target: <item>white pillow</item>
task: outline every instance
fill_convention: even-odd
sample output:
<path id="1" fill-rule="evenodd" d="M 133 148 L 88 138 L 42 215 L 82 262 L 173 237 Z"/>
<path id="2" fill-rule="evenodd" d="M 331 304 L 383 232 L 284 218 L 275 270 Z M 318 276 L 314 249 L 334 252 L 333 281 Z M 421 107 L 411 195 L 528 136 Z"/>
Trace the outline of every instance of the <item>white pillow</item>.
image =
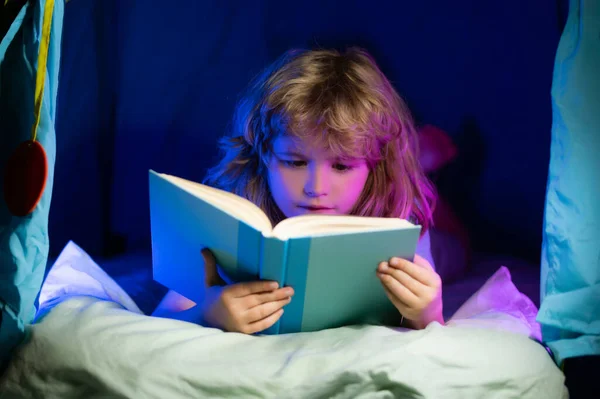
<path id="1" fill-rule="evenodd" d="M 448 322 L 449 325 L 476 325 L 480 327 L 486 327 L 511 331 L 527 335 L 541 342 L 541 328 L 536 319 L 538 310 L 534 303 L 524 294 L 519 291 L 512 281 L 510 273 L 507 267 L 501 266 L 454 314 Z M 514 323 L 515 319 L 521 323 Z"/>
<path id="2" fill-rule="evenodd" d="M 38 320 L 59 303 L 70 297 L 77 296 L 89 296 L 118 303 L 126 309 L 139 314 L 143 313 L 126 292 L 99 266 L 93 260 L 87 253 L 70 240 L 65 247 L 51 268 L 42 286 L 39 298 L 39 309 L 35 319 Z"/>
<path id="3" fill-rule="evenodd" d="M 477 326 L 510 331 L 526 335 L 539 341 L 541 340 L 540 325 L 536 322 L 537 308 L 530 299 L 519 291 L 513 283 L 508 269 L 502 266 L 455 313 L 447 323 L 453 325 L 476 324 Z M 117 303 L 126 309 L 139 314 L 144 314 L 126 292 L 108 275 L 93 260 L 84 250 L 71 241 L 67 244 L 51 269 L 42 286 L 39 302 L 38 320 L 59 303 L 72 296 L 89 296 Z M 426 257 L 428 248 L 429 236 L 425 235 L 421 241 L 419 251 L 420 255 Z"/>

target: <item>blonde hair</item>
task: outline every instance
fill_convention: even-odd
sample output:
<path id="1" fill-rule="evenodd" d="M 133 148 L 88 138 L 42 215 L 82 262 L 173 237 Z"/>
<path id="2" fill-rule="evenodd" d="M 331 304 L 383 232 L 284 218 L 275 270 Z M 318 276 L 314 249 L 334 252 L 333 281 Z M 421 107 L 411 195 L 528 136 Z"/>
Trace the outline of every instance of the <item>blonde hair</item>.
<path id="1" fill-rule="evenodd" d="M 367 160 L 370 171 L 364 189 L 350 214 L 354 215 L 405 218 L 421 224 L 424 232 L 430 227 L 436 192 L 422 170 L 417 158 L 418 153 L 416 131 L 409 109 L 380 70 L 371 56 L 364 49 L 352 48 L 343 53 L 333 50 L 291 50 L 282 55 L 251 83 L 246 94 L 237 105 L 230 134 L 219 141 L 223 156 L 220 162 L 208 171 L 204 183 L 235 193 L 248 199 L 264 210 L 274 224 L 286 218 L 271 197 L 267 176 L 267 169 L 274 139 L 283 135 L 295 138 L 309 138 L 332 151 L 339 157 L 359 157 Z"/>

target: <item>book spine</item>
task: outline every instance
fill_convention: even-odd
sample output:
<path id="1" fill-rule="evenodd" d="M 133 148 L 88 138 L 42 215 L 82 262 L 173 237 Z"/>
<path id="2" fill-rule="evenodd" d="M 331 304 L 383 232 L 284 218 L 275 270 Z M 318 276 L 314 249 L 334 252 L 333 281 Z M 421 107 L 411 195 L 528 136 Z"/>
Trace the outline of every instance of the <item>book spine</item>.
<path id="1" fill-rule="evenodd" d="M 281 334 L 301 332 L 303 321 L 309 261 L 311 252 L 311 238 L 297 238 L 291 239 L 288 243 L 288 251 L 287 264 L 285 278 L 286 285 L 291 285 L 294 289 L 294 295 L 291 301 L 285 308 L 285 312 L 279 323 L 279 333 Z"/>
<path id="2" fill-rule="evenodd" d="M 263 237 L 260 254 L 261 261 L 260 264 L 260 280 L 268 280 L 277 281 L 282 288 L 285 282 L 284 279 L 286 272 L 288 242 L 274 237 Z M 272 326 L 261 333 L 265 334 L 273 335 L 275 334 L 279 334 L 280 320 Z"/>

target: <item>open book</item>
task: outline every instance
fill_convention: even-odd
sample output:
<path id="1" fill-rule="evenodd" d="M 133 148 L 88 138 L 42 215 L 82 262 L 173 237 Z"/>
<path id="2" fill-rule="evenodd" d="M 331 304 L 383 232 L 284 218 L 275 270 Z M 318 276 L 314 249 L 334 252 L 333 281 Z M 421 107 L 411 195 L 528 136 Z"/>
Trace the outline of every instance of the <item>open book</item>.
<path id="1" fill-rule="evenodd" d="M 413 260 L 421 228 L 407 221 L 396 218 L 381 218 L 350 216 L 306 215 L 289 218 L 274 226 L 260 208 L 248 200 L 234 194 L 180 178 L 151 171 L 149 175 L 153 270 L 155 280 L 195 302 L 199 302 L 204 293 L 204 274 L 201 250 L 206 247 L 212 251 L 225 274 L 234 282 L 261 280 L 275 280 L 282 286 L 293 286 L 295 293 L 279 321 L 264 333 L 272 334 L 319 330 L 353 324 L 371 323 L 376 324 L 393 322 L 398 316 L 398 312 L 388 299 L 376 273 L 377 264 L 394 256 Z"/>

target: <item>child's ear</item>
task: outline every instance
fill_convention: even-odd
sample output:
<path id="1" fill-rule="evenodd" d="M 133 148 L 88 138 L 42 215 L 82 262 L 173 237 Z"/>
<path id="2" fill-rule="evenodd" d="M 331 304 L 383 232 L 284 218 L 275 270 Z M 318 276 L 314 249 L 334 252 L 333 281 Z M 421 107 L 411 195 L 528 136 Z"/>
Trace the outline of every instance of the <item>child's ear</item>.
<path id="1" fill-rule="evenodd" d="M 425 173 L 429 173 L 434 172 L 442 168 L 458 156 L 458 151 L 450 136 L 444 130 L 432 125 L 424 125 L 418 129 L 419 155 L 419 161 Z"/>

